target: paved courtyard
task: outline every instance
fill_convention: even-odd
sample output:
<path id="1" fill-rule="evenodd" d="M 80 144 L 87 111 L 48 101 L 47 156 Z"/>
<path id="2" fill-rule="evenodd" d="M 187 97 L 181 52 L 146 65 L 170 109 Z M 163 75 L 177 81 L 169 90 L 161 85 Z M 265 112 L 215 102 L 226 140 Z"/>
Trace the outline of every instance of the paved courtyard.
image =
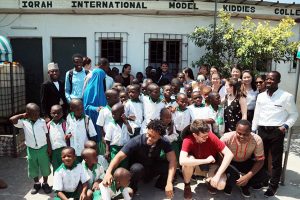
<path id="1" fill-rule="evenodd" d="M 8 183 L 9 187 L 6 189 L 0 190 L 0 200 L 45 200 L 52 199 L 53 193 L 49 196 L 40 191 L 40 193 L 35 195 L 30 195 L 30 190 L 32 186 L 32 180 L 27 179 L 27 166 L 25 152 L 19 158 L 0 157 L 0 178 L 4 179 Z M 276 196 L 269 199 L 292 200 L 300 199 L 300 139 L 294 137 L 292 140 L 291 151 L 288 162 L 285 185 L 279 188 Z M 239 189 L 235 187 L 231 196 L 226 196 L 221 190 L 215 195 L 210 195 L 207 191 L 203 181 L 199 180 L 193 183 L 192 187 L 194 199 L 241 199 L 246 199 L 240 193 Z M 165 199 L 164 192 L 156 189 L 153 187 L 154 183 L 150 183 L 148 184 L 141 184 L 139 194 L 133 199 L 142 200 L 160 200 Z M 174 200 L 179 200 L 183 199 L 183 183 L 181 179 L 178 179 L 178 182 L 175 186 L 175 195 Z M 265 199 L 263 195 L 263 191 L 255 191 L 251 190 L 251 197 L 247 199 Z M 52 185 L 52 175 L 49 180 L 49 184 Z"/>

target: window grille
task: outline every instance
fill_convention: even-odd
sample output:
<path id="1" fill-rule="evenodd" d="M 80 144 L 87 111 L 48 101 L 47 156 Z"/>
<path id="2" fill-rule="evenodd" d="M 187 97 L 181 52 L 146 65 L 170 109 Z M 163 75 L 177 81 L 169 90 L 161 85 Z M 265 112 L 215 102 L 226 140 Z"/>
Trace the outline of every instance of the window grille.
<path id="1" fill-rule="evenodd" d="M 160 67 L 162 61 L 166 61 L 168 63 L 170 72 L 171 72 L 175 75 L 177 73 L 182 70 L 182 68 L 188 66 L 188 40 L 187 35 L 181 34 L 176 34 L 154 33 L 144 33 L 144 65 L 145 69 L 148 65 L 155 67 Z"/>
<path id="2" fill-rule="evenodd" d="M 121 66 L 127 63 L 127 53 L 128 33 L 124 32 L 96 32 L 95 35 L 95 62 L 98 63 L 100 58 L 104 57 L 108 59 L 112 67 L 113 66 Z"/>
<path id="3" fill-rule="evenodd" d="M 297 65 L 299 65 L 299 61 L 296 56 L 297 56 L 297 54 L 296 52 L 293 56 L 292 62 L 291 60 L 290 62 L 289 73 L 296 73 Z"/>

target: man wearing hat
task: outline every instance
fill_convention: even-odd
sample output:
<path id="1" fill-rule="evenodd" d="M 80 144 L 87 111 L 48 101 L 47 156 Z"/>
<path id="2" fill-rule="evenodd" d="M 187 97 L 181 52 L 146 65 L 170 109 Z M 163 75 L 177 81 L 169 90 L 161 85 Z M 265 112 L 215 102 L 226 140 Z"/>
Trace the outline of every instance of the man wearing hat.
<path id="1" fill-rule="evenodd" d="M 67 101 L 65 97 L 65 93 L 64 84 L 59 78 L 60 74 L 59 70 L 58 65 L 57 63 L 52 62 L 48 64 L 48 72 L 49 80 L 45 81 L 41 86 L 41 108 L 42 114 L 46 121 L 46 122 L 50 121 L 51 116 L 50 115 L 50 111 L 52 106 L 57 104 L 62 106 L 64 114 L 65 117 L 67 113 Z"/>

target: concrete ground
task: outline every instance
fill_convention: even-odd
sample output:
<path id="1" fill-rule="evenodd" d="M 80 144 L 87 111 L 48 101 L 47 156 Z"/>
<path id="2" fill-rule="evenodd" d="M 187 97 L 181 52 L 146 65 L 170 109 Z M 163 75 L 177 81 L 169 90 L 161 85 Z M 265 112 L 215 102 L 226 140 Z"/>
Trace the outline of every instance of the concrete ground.
<path id="1" fill-rule="evenodd" d="M 0 200 L 45 200 L 52 199 L 54 194 L 47 195 L 40 191 L 40 193 L 35 195 L 30 195 L 30 190 L 33 184 L 32 180 L 27 178 L 27 171 L 26 156 L 24 155 L 18 158 L 0 157 L 0 178 L 5 180 L 9 186 L 7 189 L 0 190 Z M 292 139 L 291 151 L 289 155 L 288 163 L 287 167 L 285 185 L 279 187 L 278 191 L 276 196 L 269 199 L 292 200 L 300 199 L 300 138 L 297 133 L 298 137 Z M 264 199 L 263 190 L 259 191 L 255 191 L 251 190 L 251 198 L 244 198 L 240 193 L 239 188 L 234 188 L 233 192 L 231 196 L 226 196 L 221 190 L 215 195 L 210 195 L 207 191 L 203 181 L 199 180 L 192 184 L 193 198 L 196 199 L 244 199 Z M 154 183 L 147 184 L 141 184 L 138 195 L 133 199 L 142 200 L 158 200 L 165 199 L 164 192 L 153 187 Z M 175 195 L 173 199 L 178 200 L 183 199 L 183 183 L 180 178 L 175 186 Z M 52 175 L 49 179 L 50 187 L 52 184 Z"/>

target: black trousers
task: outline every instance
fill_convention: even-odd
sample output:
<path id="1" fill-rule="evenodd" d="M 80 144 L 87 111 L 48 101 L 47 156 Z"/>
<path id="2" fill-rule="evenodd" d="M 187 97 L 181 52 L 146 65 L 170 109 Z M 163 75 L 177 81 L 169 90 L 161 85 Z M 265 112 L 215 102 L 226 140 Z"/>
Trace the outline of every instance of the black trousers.
<path id="1" fill-rule="evenodd" d="M 227 175 L 227 180 L 226 184 L 229 186 L 234 187 L 232 186 L 236 185 L 236 181 L 240 178 L 241 173 L 244 174 L 248 173 L 252 168 L 255 162 L 253 159 L 249 159 L 243 162 L 238 162 L 232 161 L 226 171 Z M 268 175 L 263 166 L 249 181 L 247 185 L 247 186 L 251 186 L 256 185 L 263 182 L 268 180 Z"/>
<path id="2" fill-rule="evenodd" d="M 270 180 L 270 184 L 274 187 L 278 187 L 282 171 L 282 166 L 283 148 L 284 138 L 285 134 L 282 133 L 278 128 L 279 127 L 264 127 L 260 126 L 262 127 L 258 127 L 258 135 L 262 138 L 264 146 L 265 160 L 264 168 L 267 170 L 268 168 L 268 156 L 269 150 L 271 151 L 272 159 L 272 172 Z"/>
<path id="3" fill-rule="evenodd" d="M 159 177 L 156 182 L 155 187 L 164 190 L 165 187 L 167 182 L 169 165 L 168 161 L 159 161 L 152 165 L 146 166 L 140 163 L 135 163 L 130 166 L 131 178 L 131 180 L 130 187 L 136 192 L 138 188 L 138 182 L 142 180 L 146 181 L 147 182 L 151 181 L 154 177 L 159 176 Z"/>

